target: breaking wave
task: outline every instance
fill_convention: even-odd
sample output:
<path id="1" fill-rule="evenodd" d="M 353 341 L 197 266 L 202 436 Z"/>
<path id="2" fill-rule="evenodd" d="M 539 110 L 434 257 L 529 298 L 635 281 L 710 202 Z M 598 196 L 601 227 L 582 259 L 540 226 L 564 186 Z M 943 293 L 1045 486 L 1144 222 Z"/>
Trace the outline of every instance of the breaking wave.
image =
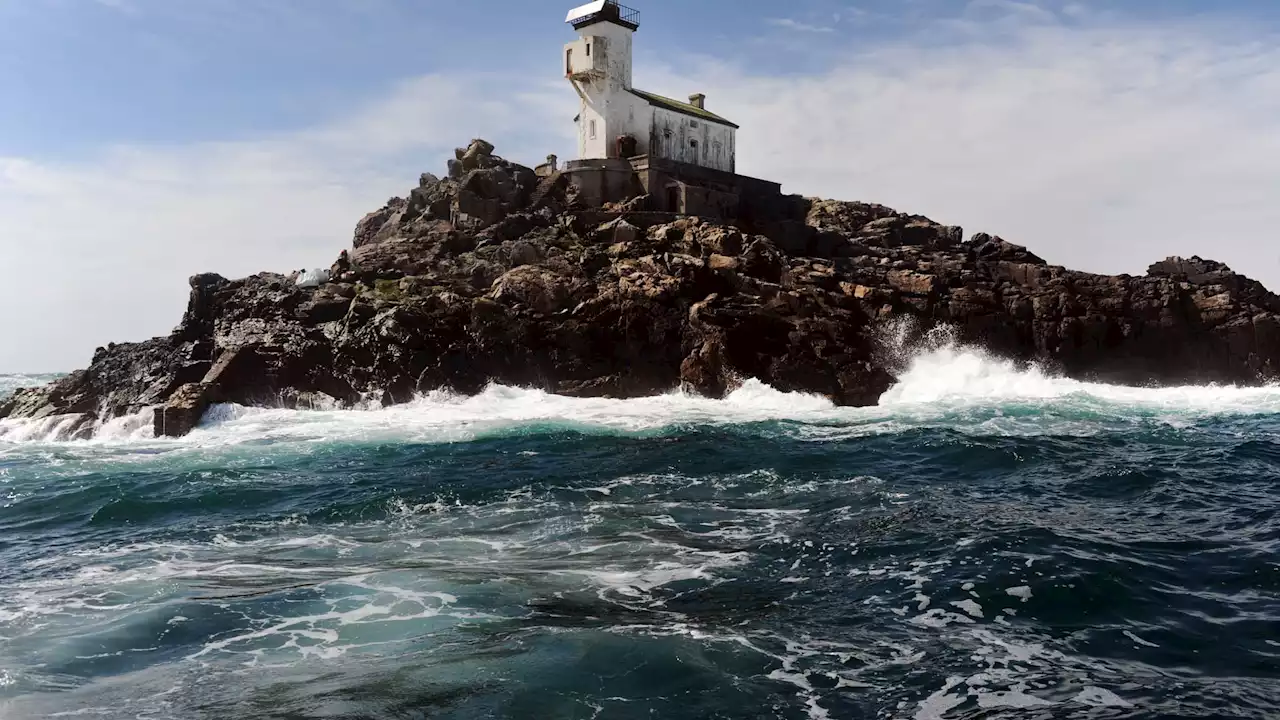
<path id="1" fill-rule="evenodd" d="M 429 393 L 407 404 L 375 410 L 292 410 L 223 405 L 210 409 L 200 427 L 187 438 L 178 441 L 154 439 L 151 427 L 152 410 L 110 421 L 94 429 L 92 444 L 164 443 L 203 447 L 254 442 L 309 442 L 331 440 L 358 442 L 465 442 L 512 433 L 563 432 L 650 435 L 691 427 L 781 425 L 790 434 L 825 439 L 848 434 L 862 435 L 898 432 L 921 426 L 942 426 L 988 434 L 1089 434 L 1096 424 L 1115 418 L 1153 418 L 1174 423 L 1204 416 L 1280 414 L 1280 386 L 1241 387 L 1216 385 L 1148 388 L 1091 383 L 1055 376 L 1034 365 L 1021 365 L 972 347 L 947 342 L 915 353 L 900 367 L 897 383 L 884 394 L 877 407 L 839 408 L 823 396 L 782 392 L 751 379 L 723 399 L 711 399 L 679 391 L 638 399 L 571 398 L 534 390 L 495 385 L 472 397 L 441 391 Z M 65 442 L 75 424 L 66 418 L 0 421 L 0 443 Z"/>
<path id="2" fill-rule="evenodd" d="M 1150 388 L 1084 382 L 1052 375 L 1035 365 L 1024 366 L 992 355 L 980 349 L 949 344 L 916 356 L 899 376 L 899 381 L 879 400 L 882 407 L 927 403 L 980 404 L 994 405 L 1011 402 L 1057 402 L 1104 403 L 1133 408 L 1164 409 L 1213 414 L 1226 413 L 1280 413 L 1280 385 L 1249 387 L 1211 385 Z"/>
<path id="3" fill-rule="evenodd" d="M 839 408 L 820 396 L 779 392 L 753 380 L 718 401 L 677 392 L 633 400 L 579 399 L 496 385 L 473 397 L 434 392 L 405 405 L 376 410 L 213 408 L 195 433 L 178 440 L 153 438 L 148 412 L 102 424 L 92 440 L 67 442 L 67 417 L 0 423 L 0 717 L 226 718 L 431 715 L 435 717 L 760 717 L 879 717 L 972 720 L 1029 712 L 1054 717 L 1271 717 L 1280 697 L 1270 672 L 1277 619 L 1271 578 L 1279 482 L 1280 388 L 1197 387 L 1145 389 L 1076 382 L 948 342 L 904 355 L 896 384 L 874 408 Z"/>

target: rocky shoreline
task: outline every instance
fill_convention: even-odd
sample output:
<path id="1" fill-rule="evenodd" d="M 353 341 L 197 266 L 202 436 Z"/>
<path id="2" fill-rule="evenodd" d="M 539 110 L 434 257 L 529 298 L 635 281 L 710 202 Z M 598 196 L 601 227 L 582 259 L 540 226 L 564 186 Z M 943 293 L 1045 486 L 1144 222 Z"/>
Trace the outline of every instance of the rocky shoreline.
<path id="1" fill-rule="evenodd" d="M 1039 362 L 1070 377 L 1126 384 L 1267 383 L 1280 378 L 1280 296 L 1219 263 L 1197 258 L 1157 261 L 1143 277 L 1094 275 L 1049 265 L 1024 248 L 981 233 L 964 242 L 961 229 L 873 204 L 785 196 L 774 208 L 751 208 L 736 225 L 646 211 L 644 196 L 616 207 L 583 208 L 564 179 L 505 161 L 474 144 L 451 161 L 448 178 L 423 175 L 418 187 L 359 221 L 351 251 L 352 279 L 303 289 L 284 275 L 265 273 L 234 281 L 210 274 L 193 276 L 188 309 L 170 336 L 99 349 L 88 367 L 46 387 L 23 390 L 0 402 L 0 419 L 65 417 L 69 435 L 83 437 L 107 420 L 155 407 L 156 433 L 181 436 L 193 428 L 211 402 L 280 406 L 395 404 L 436 388 L 474 394 L 491 381 L 575 396 L 636 397 L 683 388 L 718 397 L 748 377 L 782 390 L 818 393 L 844 405 L 873 405 L 892 383 L 895 358 L 882 351 L 886 324 L 908 319 L 920 332 L 945 323 L 959 339 L 1010 358 Z"/>

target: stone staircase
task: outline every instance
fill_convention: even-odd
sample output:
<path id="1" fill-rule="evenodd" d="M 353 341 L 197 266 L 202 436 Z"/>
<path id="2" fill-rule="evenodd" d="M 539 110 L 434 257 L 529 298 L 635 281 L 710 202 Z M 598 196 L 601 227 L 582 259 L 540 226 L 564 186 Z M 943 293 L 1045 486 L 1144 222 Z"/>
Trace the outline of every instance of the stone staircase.
<path id="1" fill-rule="evenodd" d="M 564 174 L 563 171 L 557 171 L 542 179 L 531 195 L 528 207 L 530 210 L 537 209 L 547 196 L 556 186 Z"/>

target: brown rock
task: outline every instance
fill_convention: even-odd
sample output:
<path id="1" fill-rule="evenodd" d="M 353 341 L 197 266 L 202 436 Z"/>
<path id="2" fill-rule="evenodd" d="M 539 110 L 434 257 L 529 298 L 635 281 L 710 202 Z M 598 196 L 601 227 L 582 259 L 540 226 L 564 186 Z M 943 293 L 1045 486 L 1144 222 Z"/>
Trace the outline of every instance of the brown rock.
<path id="1" fill-rule="evenodd" d="M 936 277 L 906 270 L 889 271 L 886 277 L 886 281 L 890 287 L 901 292 L 913 295 L 926 296 L 933 293 L 935 287 Z"/>
<path id="2" fill-rule="evenodd" d="M 210 403 L 210 386 L 203 383 L 192 383 L 181 386 L 174 392 L 164 406 L 156 409 L 153 420 L 154 424 L 154 433 L 156 437 L 183 437 L 190 433 L 200 422 Z"/>

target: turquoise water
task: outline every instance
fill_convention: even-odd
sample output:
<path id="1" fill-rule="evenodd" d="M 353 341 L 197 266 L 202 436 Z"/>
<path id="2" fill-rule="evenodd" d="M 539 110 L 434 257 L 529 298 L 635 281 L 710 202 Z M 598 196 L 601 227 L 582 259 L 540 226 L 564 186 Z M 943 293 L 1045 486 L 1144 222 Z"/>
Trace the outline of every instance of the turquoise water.
<path id="1" fill-rule="evenodd" d="M 0 398 L 7 397 L 17 388 L 40 386 L 53 381 L 62 375 L 58 374 L 0 374 Z"/>
<path id="2" fill-rule="evenodd" d="M 216 409 L 196 433 L 179 441 L 151 439 L 145 416 L 111 423 L 91 442 L 60 442 L 56 424 L 0 421 L 0 718 L 76 717 L 115 718 L 1041 718 L 1274 717 L 1280 700 L 1280 389 L 1188 388 L 1153 390 L 1082 384 L 1001 363 L 976 352 L 944 349 L 920 356 L 878 408 L 846 409 L 750 383 L 723 402 L 673 395 L 633 401 L 573 400 L 498 386 L 470 399 L 437 394 L 382 412 Z"/>

